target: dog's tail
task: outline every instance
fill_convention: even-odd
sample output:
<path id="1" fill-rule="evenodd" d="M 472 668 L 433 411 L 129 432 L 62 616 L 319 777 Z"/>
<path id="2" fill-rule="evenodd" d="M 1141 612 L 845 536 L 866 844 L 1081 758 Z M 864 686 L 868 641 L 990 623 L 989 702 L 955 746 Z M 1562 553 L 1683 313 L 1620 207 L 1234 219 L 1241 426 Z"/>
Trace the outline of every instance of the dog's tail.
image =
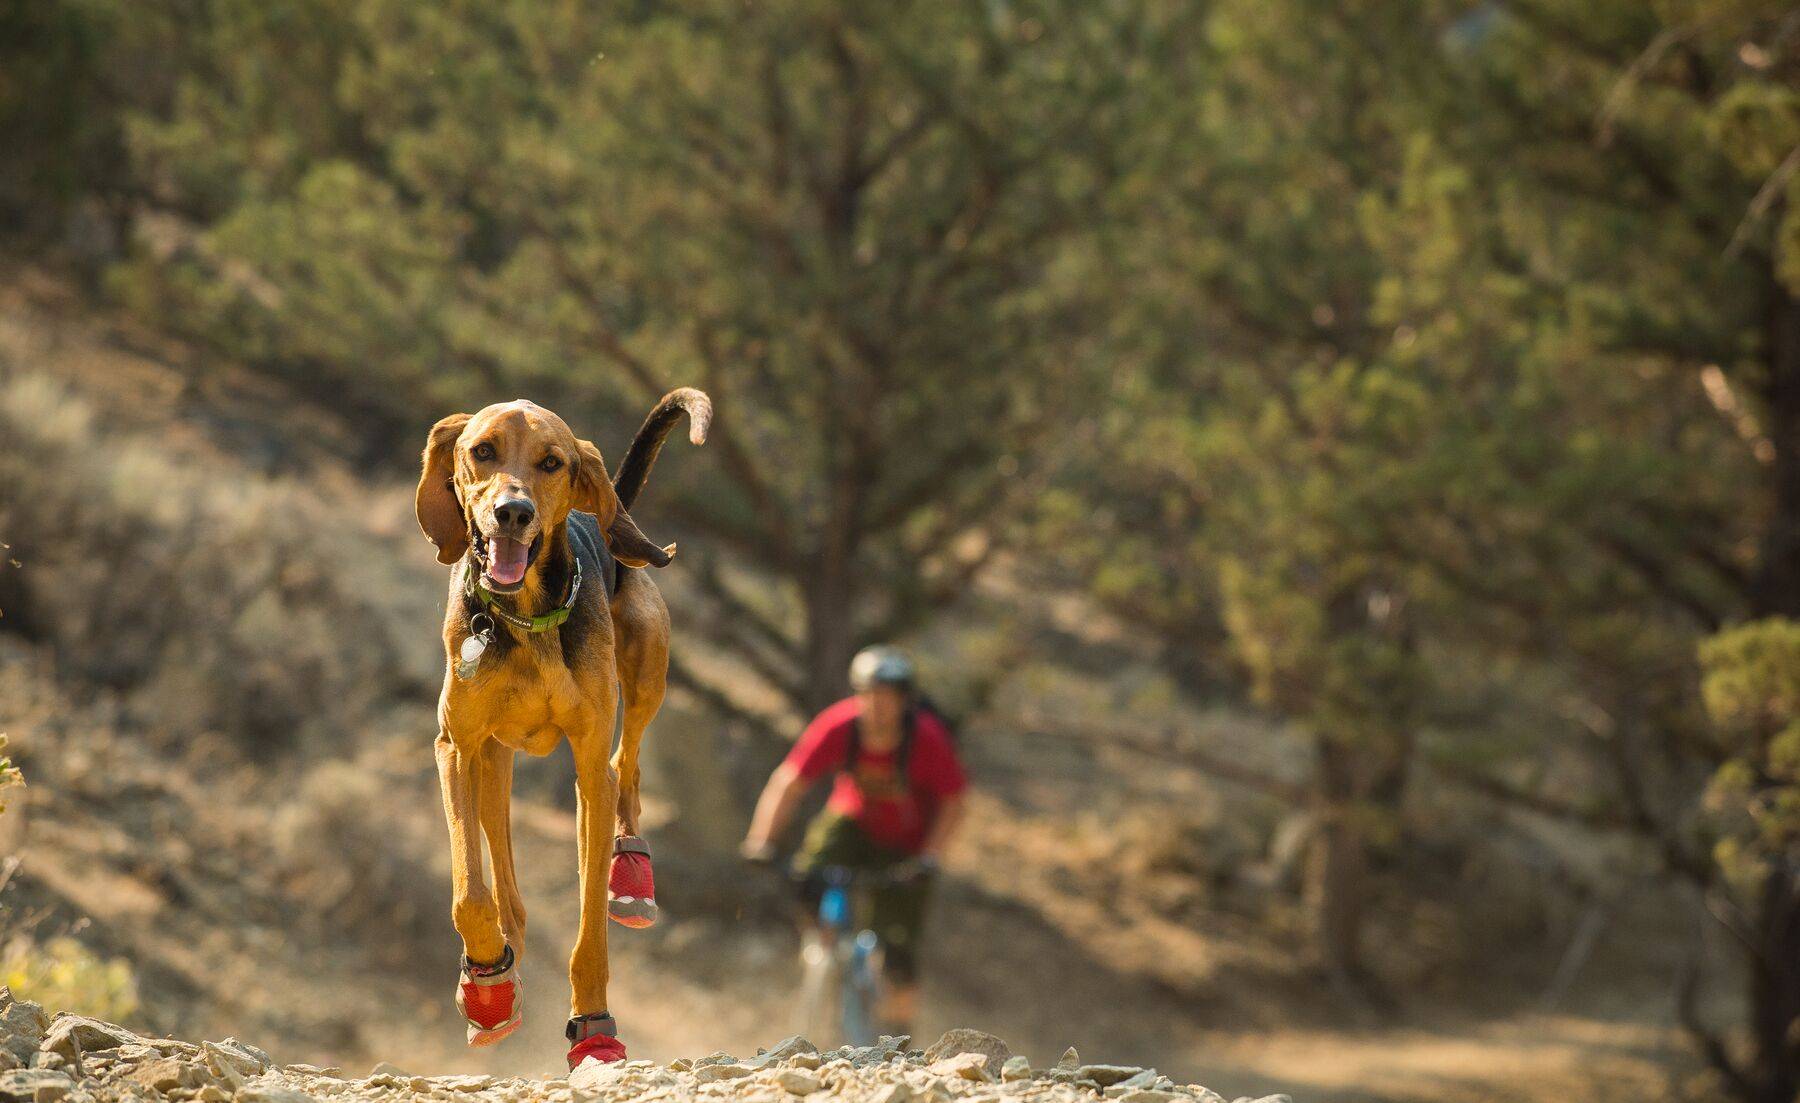
<path id="1" fill-rule="evenodd" d="M 704 443 L 714 410 L 708 396 L 697 388 L 681 387 L 665 395 L 647 417 L 628 448 L 614 476 L 613 484 L 622 508 L 630 509 L 643 486 L 666 438 L 684 411 L 690 420 L 689 441 L 696 445 Z"/>

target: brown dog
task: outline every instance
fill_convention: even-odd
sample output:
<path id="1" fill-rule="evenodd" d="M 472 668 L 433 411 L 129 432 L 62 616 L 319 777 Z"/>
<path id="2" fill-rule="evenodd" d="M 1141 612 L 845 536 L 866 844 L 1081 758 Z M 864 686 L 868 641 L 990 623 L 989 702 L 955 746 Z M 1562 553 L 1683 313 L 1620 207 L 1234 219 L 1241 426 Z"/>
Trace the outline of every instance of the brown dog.
<path id="1" fill-rule="evenodd" d="M 661 594 L 641 567 L 666 565 L 673 552 L 648 541 L 627 513 L 670 429 L 685 410 L 693 443 L 702 443 L 713 411 L 705 394 L 685 387 L 665 396 L 638 431 L 613 481 L 595 445 L 577 438 L 557 415 L 528 402 L 518 401 L 441 419 L 430 432 L 416 498 L 418 522 L 452 572 L 444 634 L 448 665 L 438 711 L 436 753 L 451 841 L 454 924 L 465 946 L 459 997 L 471 1046 L 495 1043 L 519 1026 L 518 960 L 522 953 L 525 917 L 514 869 L 508 820 L 513 753 L 547 754 L 564 738 L 570 742 L 577 775 L 581 918 L 571 962 L 570 1062 L 623 1059 L 607 1003 L 608 872 L 615 862 L 615 831 L 626 878 L 649 886 L 648 852 L 638 837 L 640 743 L 665 694 L 670 622 Z M 652 896 L 620 896 L 609 908 L 620 921 L 644 926 L 655 917 Z M 613 722 L 622 695 L 624 733 L 616 753 L 610 753 Z M 481 834 L 492 858 L 494 887 L 483 877 Z"/>

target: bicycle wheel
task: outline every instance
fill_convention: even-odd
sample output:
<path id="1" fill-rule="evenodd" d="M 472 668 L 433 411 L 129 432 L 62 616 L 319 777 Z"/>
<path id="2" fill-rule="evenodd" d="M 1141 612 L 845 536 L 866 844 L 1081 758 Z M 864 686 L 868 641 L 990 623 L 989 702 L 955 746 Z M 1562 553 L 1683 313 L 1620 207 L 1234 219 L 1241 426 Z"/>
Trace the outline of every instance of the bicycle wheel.
<path id="1" fill-rule="evenodd" d="M 873 1044 L 877 1039 L 875 1016 L 880 981 L 875 967 L 879 942 L 874 932 L 865 929 L 855 936 L 842 977 L 840 1001 L 841 1009 L 840 1020 L 845 1043 L 859 1046 Z"/>
<path id="2" fill-rule="evenodd" d="M 842 967 L 834 942 L 814 933 L 809 933 L 803 940 L 801 952 L 801 983 L 796 1004 L 794 1032 L 817 1045 L 830 1045 L 833 1034 L 839 1027 L 839 1010 Z"/>

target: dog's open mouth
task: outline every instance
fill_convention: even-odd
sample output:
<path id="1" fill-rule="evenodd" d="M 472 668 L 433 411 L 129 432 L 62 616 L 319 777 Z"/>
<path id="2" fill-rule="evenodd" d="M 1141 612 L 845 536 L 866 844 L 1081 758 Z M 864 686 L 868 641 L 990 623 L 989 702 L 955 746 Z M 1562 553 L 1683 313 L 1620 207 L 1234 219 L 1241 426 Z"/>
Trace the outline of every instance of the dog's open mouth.
<path id="1" fill-rule="evenodd" d="M 528 543 L 502 536 L 486 537 L 483 556 L 483 573 L 490 589 L 500 592 L 508 592 L 520 586 L 529 567 L 535 558 L 541 544 L 541 536 Z"/>

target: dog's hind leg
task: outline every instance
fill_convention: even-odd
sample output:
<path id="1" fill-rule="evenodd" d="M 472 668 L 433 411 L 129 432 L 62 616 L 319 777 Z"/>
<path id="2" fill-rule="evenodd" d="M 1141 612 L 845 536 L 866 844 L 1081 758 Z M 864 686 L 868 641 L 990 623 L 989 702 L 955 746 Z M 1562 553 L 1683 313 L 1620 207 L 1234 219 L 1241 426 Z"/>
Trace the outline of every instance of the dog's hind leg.
<path id="1" fill-rule="evenodd" d="M 608 871 L 617 794 L 616 785 L 606 754 L 611 732 L 596 725 L 591 731 L 568 733 L 577 773 L 578 858 L 580 867 L 581 904 L 579 926 L 570 965 L 572 1013 L 577 1019 L 606 1012 L 609 975 L 607 941 Z M 609 678 L 598 715 L 611 716 L 614 703 Z"/>
<path id="2" fill-rule="evenodd" d="M 510 826 L 510 797 L 515 751 L 496 740 L 491 740 L 483 747 L 481 764 L 482 776 L 479 792 L 479 818 L 486 838 L 494 876 L 494 888 L 498 901 L 499 921 L 507 943 L 518 960 L 523 956 L 526 914 L 516 876 Z"/>
<path id="3" fill-rule="evenodd" d="M 657 587 L 643 570 L 622 570 L 619 590 L 612 603 L 616 661 L 624 708 L 621 741 L 612 761 L 619 780 L 618 835 L 638 836 L 641 812 L 639 755 L 646 730 L 660 708 L 666 692 L 670 628 L 668 611 Z"/>

